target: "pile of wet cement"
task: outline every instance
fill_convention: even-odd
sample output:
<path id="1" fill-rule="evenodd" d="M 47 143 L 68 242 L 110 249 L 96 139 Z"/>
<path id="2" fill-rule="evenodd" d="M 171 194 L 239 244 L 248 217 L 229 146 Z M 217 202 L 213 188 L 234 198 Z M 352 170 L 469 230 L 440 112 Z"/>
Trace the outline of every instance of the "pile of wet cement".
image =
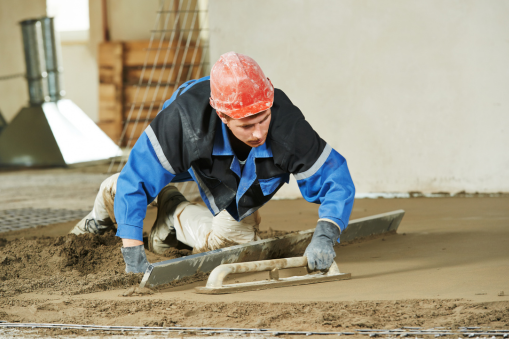
<path id="1" fill-rule="evenodd" d="M 125 266 L 120 249 L 122 241 L 111 232 L 104 235 L 85 234 L 78 236 L 71 234 L 55 238 L 45 237 L 33 239 L 18 239 L 10 241 L 0 241 L 0 296 L 5 297 L 28 292 L 43 292 L 51 294 L 78 294 L 87 293 L 131 286 L 140 282 L 142 274 L 128 274 L 124 272 Z"/>
<path id="2" fill-rule="evenodd" d="M 68 294 L 73 295 L 129 287 L 140 283 L 143 274 L 125 274 L 125 266 L 121 253 L 121 240 L 111 232 L 103 235 L 85 234 L 77 236 L 72 234 L 58 237 L 41 237 L 33 239 L 22 238 L 9 241 L 0 238 L 0 297 L 14 296 L 21 293 L 38 292 L 53 294 Z M 190 255 L 192 250 L 184 248 L 171 248 L 163 254 L 164 259 L 171 259 Z M 291 232 L 279 231 L 270 229 L 259 234 L 263 239 L 280 236 Z M 207 279 L 200 276 L 198 280 Z"/>

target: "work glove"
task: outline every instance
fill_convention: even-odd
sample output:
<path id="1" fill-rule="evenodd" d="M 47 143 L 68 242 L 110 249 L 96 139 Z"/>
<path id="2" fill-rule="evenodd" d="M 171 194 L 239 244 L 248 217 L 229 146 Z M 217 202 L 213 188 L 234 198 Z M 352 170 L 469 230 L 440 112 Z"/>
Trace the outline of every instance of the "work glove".
<path id="1" fill-rule="evenodd" d="M 145 273 L 146 270 L 149 264 L 147 260 L 145 252 L 144 245 L 137 245 L 139 246 L 126 247 L 122 247 L 121 250 L 124 260 L 126 264 L 126 273 Z"/>
<path id="2" fill-rule="evenodd" d="M 340 230 L 334 223 L 321 220 L 318 223 L 310 243 L 306 249 L 304 254 L 307 258 L 308 262 L 308 271 L 314 271 L 319 270 L 321 271 L 328 270 L 332 264 L 336 255 L 333 247 L 337 242 L 340 235 Z"/>

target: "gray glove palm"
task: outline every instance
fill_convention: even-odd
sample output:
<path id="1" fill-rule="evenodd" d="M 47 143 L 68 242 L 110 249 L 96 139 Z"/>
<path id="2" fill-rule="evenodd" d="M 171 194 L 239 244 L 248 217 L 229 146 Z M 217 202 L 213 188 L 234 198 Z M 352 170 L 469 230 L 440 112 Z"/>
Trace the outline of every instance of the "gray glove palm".
<path id="1" fill-rule="evenodd" d="M 316 228 L 311 241 L 305 251 L 304 256 L 306 256 L 308 260 L 308 268 L 310 271 L 323 270 L 327 270 L 332 264 L 336 255 L 333 246 L 336 244 L 340 234 L 339 228 L 332 223 L 325 221 L 319 221 Z"/>
<path id="2" fill-rule="evenodd" d="M 126 247 L 122 247 L 121 250 L 124 260 L 126 264 L 126 273 L 145 273 L 149 263 L 146 257 L 145 250 L 143 244 L 138 246 Z"/>

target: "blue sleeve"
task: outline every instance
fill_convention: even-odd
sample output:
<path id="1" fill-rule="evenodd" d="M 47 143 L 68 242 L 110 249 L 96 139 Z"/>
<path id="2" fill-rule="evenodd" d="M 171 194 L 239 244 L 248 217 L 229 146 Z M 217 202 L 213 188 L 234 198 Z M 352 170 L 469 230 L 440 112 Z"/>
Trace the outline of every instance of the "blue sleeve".
<path id="1" fill-rule="evenodd" d="M 310 202 L 321 204 L 319 210 L 319 218 L 333 221 L 340 227 L 341 233 L 347 226 L 353 206 L 355 192 L 355 188 L 344 157 L 327 145 L 326 149 L 322 155 L 311 169 L 303 173 L 295 175 L 300 190 L 304 199 Z M 331 152 L 326 154 L 327 150 Z"/>
<path id="2" fill-rule="evenodd" d="M 114 203 L 114 212 L 118 227 L 116 235 L 121 238 L 143 240 L 143 221 L 146 215 L 146 209 L 148 204 L 154 200 L 157 195 L 175 176 L 164 168 L 163 168 L 145 131 L 137 141 L 130 154 L 127 162 L 120 174 L 117 183 L 116 193 Z"/>

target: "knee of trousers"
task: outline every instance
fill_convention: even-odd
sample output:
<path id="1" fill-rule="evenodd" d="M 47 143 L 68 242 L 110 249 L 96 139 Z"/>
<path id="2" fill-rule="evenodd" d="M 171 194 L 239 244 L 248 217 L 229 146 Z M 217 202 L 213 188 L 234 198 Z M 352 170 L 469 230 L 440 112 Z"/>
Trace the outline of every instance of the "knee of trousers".
<path id="1" fill-rule="evenodd" d="M 257 235 L 261 218 L 258 211 L 240 221 L 236 221 L 227 211 L 223 211 L 213 218 L 212 225 L 212 231 L 210 236 L 217 237 L 238 243 L 246 243 L 255 240 L 259 240 Z"/>
<path id="2" fill-rule="evenodd" d="M 107 178 L 101 183 L 100 187 L 100 191 L 106 191 L 110 192 L 114 195 L 116 192 L 117 183 L 120 173 L 117 173 Z"/>
<path id="3" fill-rule="evenodd" d="M 109 217 L 113 223 L 115 223 L 114 206 L 114 202 L 116 191 L 118 178 L 120 173 L 116 173 L 103 181 L 100 186 L 99 192 L 97 196 L 95 205 L 93 210 L 103 207 L 106 211 Z M 99 211 L 94 211 L 97 217 L 101 219 L 99 215 L 104 214 Z"/>

